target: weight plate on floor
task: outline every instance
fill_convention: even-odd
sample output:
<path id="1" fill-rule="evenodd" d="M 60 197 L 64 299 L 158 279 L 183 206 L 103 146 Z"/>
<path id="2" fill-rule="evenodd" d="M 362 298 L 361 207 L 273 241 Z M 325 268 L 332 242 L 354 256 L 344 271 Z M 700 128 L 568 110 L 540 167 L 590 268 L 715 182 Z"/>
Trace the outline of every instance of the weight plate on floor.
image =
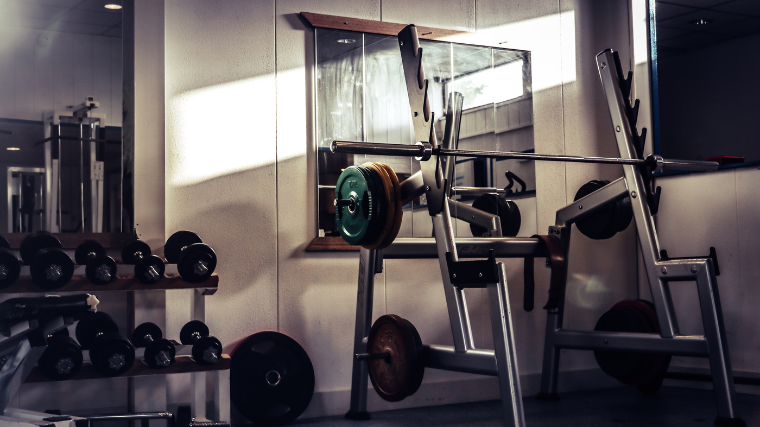
<path id="1" fill-rule="evenodd" d="M 374 195 L 371 193 L 365 173 L 355 166 L 344 169 L 338 179 L 335 190 L 336 200 L 350 200 L 354 202 L 349 206 L 336 207 L 336 225 L 339 232 L 346 242 L 353 245 L 359 245 L 367 234 L 374 219 L 374 213 L 372 209 Z"/>
<path id="2" fill-rule="evenodd" d="M 56 247 L 48 247 L 37 252 L 34 256 L 30 265 L 30 273 L 33 280 L 36 285 L 45 290 L 52 290 L 60 288 L 70 281 L 73 275 L 75 267 L 74 263 L 69 256 L 64 250 Z"/>
<path id="3" fill-rule="evenodd" d="M 47 248 L 61 248 L 62 246 L 60 241 L 54 236 L 48 232 L 37 231 L 28 235 L 22 240 L 20 247 L 20 255 L 23 262 L 27 265 L 31 264 L 35 255 L 41 250 Z"/>
<path id="4" fill-rule="evenodd" d="M 310 403 L 313 394 L 315 382 L 313 365 L 304 349 L 292 338 L 277 332 L 260 332 L 249 337 L 236 348 L 232 356 L 230 371 L 230 381 L 231 399 L 236 408 L 255 425 L 265 426 L 284 425 L 294 420 L 303 413 Z"/>
<path id="5" fill-rule="evenodd" d="M 140 252 L 145 258 L 151 255 L 151 251 L 150 246 L 146 243 L 139 240 L 135 240 L 126 245 L 122 250 L 122 262 L 125 264 L 135 264 L 139 261 L 135 256 L 136 252 Z"/>
<path id="6" fill-rule="evenodd" d="M 393 402 L 402 400 L 416 390 L 422 374 L 419 372 L 422 356 L 415 339 L 415 333 L 408 322 L 396 315 L 382 315 L 376 320 L 371 329 L 368 337 L 367 348 L 368 353 L 389 353 L 390 357 L 386 360 L 380 359 L 367 361 L 370 379 L 376 391 L 384 400 Z"/>
<path id="7" fill-rule="evenodd" d="M 577 229 L 584 235 L 592 239 L 599 240 L 610 239 L 617 231 L 614 221 L 615 213 L 616 209 L 615 204 L 608 204 L 603 208 L 576 222 Z M 576 201 L 600 189 L 609 183 L 609 181 L 592 180 L 582 186 L 577 192 L 573 200 Z"/>
<path id="8" fill-rule="evenodd" d="M 164 255 L 168 263 L 175 264 L 179 262 L 182 249 L 187 246 L 197 243 L 202 243 L 201 238 L 196 233 L 189 231 L 178 231 L 168 238 L 164 247 Z"/>
<path id="9" fill-rule="evenodd" d="M 422 356 L 424 349 L 421 338 L 417 330 L 409 320 L 404 319 L 412 333 L 417 351 L 418 356 L 418 363 L 414 370 L 416 375 L 413 377 L 410 389 L 407 396 L 410 396 L 417 392 L 424 378 L 425 367 L 424 358 Z"/>
<path id="10" fill-rule="evenodd" d="M 652 394 L 659 389 L 670 361 L 670 355 L 651 354 L 619 351 L 594 351 L 596 360 L 604 372 L 625 384 L 637 387 L 643 394 Z M 601 316 L 594 330 L 613 332 L 654 333 L 659 331 L 656 314 L 650 303 L 639 300 L 626 300 L 618 303 Z"/>
<path id="11" fill-rule="evenodd" d="M 13 252 L 11 250 L 4 247 L 0 247 L 0 289 L 4 289 L 14 283 L 18 278 L 20 274 L 21 266 L 20 262 Z"/>
<path id="12" fill-rule="evenodd" d="M 98 242 L 89 240 L 84 242 L 77 247 L 75 251 L 75 262 L 79 265 L 86 265 L 88 262 L 88 255 L 93 252 L 96 255 L 105 255 L 106 253 L 105 248 Z"/>
<path id="13" fill-rule="evenodd" d="M 376 177 L 379 178 L 382 196 L 382 215 L 378 218 L 382 219 L 379 224 L 378 235 L 374 240 L 363 245 L 366 249 L 376 249 L 385 241 L 392 231 L 394 224 L 394 220 L 396 201 L 396 196 L 390 176 L 385 168 L 373 162 L 368 162 L 363 165 L 374 172 Z"/>
<path id="14" fill-rule="evenodd" d="M 377 163 L 381 166 L 385 168 L 391 180 L 393 187 L 393 191 L 395 194 L 394 223 L 390 233 L 387 238 L 378 248 L 381 249 L 388 247 L 395 239 L 399 233 L 403 218 L 403 204 L 399 182 L 396 174 L 391 167 L 383 163 Z"/>

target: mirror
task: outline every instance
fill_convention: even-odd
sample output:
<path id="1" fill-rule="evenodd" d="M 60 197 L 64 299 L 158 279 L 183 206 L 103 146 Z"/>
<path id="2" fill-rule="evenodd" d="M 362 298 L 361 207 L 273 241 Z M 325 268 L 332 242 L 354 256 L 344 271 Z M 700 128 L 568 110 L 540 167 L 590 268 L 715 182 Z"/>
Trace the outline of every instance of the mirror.
<path id="1" fill-rule="evenodd" d="M 391 166 L 402 181 L 420 169 L 419 162 L 411 158 L 368 155 L 332 154 L 329 148 L 333 140 L 365 142 L 414 144 L 411 117 L 397 37 L 376 34 L 316 28 L 316 86 L 317 108 L 316 114 L 319 224 L 320 235 L 335 236 L 334 187 L 341 172 L 346 167 L 372 161 L 382 162 Z M 470 149 L 533 152 L 533 123 L 530 52 L 427 40 L 420 40 L 423 61 L 438 140 L 443 140 L 447 104 L 452 93 L 464 95 L 458 149 Z M 516 202 L 524 216 L 532 217 L 533 226 L 527 225 L 518 235 L 531 235 L 535 226 L 535 170 L 533 161 L 451 158 L 455 161 L 454 187 L 508 188 L 508 198 Z M 404 207 L 404 217 L 399 237 L 430 237 L 433 233 L 424 195 Z M 471 236 L 469 225 L 457 220 L 457 235 Z M 475 197 L 457 195 L 460 201 L 471 202 Z M 514 180 L 510 187 L 508 175 Z"/>
<path id="2" fill-rule="evenodd" d="M 760 107 L 756 99 L 760 89 L 756 71 L 760 62 L 754 53 L 760 41 L 760 2 L 751 0 L 706 0 L 695 2 L 681 0 L 665 1 L 650 2 L 650 23 L 656 23 L 656 28 L 651 28 L 653 92 L 655 103 L 654 128 L 654 151 L 666 158 L 704 160 L 713 157 L 722 164 L 760 162 L 760 149 L 754 124 L 760 114 Z"/>
<path id="3" fill-rule="evenodd" d="M 6 0 L 0 6 L 0 134 L 0 189 L 7 197 L 0 197 L 0 233 L 24 233 L 40 230 L 55 232 L 120 232 L 122 228 L 122 131 L 123 61 L 121 0 L 61 0 L 52 2 L 41 0 Z"/>

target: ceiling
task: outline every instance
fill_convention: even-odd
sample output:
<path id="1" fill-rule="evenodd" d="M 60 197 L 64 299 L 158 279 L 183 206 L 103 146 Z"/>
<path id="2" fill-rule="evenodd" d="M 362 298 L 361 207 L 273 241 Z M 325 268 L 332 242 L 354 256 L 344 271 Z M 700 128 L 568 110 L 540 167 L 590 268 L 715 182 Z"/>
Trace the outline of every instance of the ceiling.
<path id="1" fill-rule="evenodd" d="M 0 0 L 0 25 L 30 28 L 78 34 L 95 35 L 118 38 L 122 37 L 122 11 L 105 9 L 104 4 L 121 4 L 121 0 Z"/>
<path id="2" fill-rule="evenodd" d="M 657 47 L 659 56 L 667 56 L 703 46 L 753 34 L 760 33 L 760 0 L 657 0 L 656 4 L 657 36 Z M 707 24 L 697 25 L 693 23 L 703 19 Z"/>

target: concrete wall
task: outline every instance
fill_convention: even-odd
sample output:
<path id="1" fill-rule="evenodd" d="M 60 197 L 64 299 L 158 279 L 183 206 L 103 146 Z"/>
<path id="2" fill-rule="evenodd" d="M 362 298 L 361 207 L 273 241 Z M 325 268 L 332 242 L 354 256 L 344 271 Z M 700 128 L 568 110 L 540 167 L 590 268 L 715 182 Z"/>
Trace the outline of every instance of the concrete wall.
<path id="1" fill-rule="evenodd" d="M 696 159 L 704 159 L 710 156 L 723 155 L 743 156 L 749 161 L 760 160 L 760 139 L 758 135 L 760 128 L 757 118 L 760 114 L 760 107 L 756 100 L 760 88 L 757 73 L 760 63 L 760 58 L 747 52 L 754 52 L 760 41 L 760 34 L 747 36 L 690 50 L 680 55 L 665 58 L 658 63 L 660 115 L 661 125 L 660 130 L 661 152 L 664 157 Z"/>
<path id="2" fill-rule="evenodd" d="M 531 50 L 533 63 L 535 147 L 537 152 L 585 155 L 616 155 L 612 132 L 593 56 L 606 47 L 620 49 L 626 69 L 630 64 L 628 1 L 518 1 L 491 0 L 452 2 L 429 0 L 415 2 L 379 0 L 314 2 L 293 0 L 213 3 L 166 1 L 166 235 L 181 229 L 194 229 L 219 252 L 220 291 L 206 301 L 208 326 L 231 350 L 236 342 L 257 331 L 274 328 L 297 339 L 308 351 L 317 374 L 316 394 L 306 415 L 338 414 L 347 411 L 358 259 L 356 254 L 307 254 L 303 250 L 316 235 L 315 144 L 313 130 L 313 33 L 296 14 L 305 11 L 473 31 L 506 42 L 503 46 Z M 592 328 L 598 317 L 616 301 L 636 295 L 635 241 L 631 229 L 606 242 L 592 242 L 578 233 L 573 239 L 567 325 L 573 328 Z M 411 319 L 427 343 L 451 343 L 447 314 L 436 261 L 389 260 L 376 278 L 375 316 L 392 312 Z M 554 220 L 555 211 L 567 203 L 582 184 L 591 179 L 614 179 L 621 175 L 619 167 L 537 163 L 537 232 L 543 232 Z M 494 379 L 428 369 L 421 392 L 392 407 L 370 393 L 370 410 L 456 402 L 498 396 Z M 537 393 L 545 314 L 541 309 L 528 314 L 514 309 L 519 360 L 526 395 Z M 598 387 L 606 384 L 589 352 L 563 352 L 562 370 L 577 373 L 572 383 L 562 380 L 563 387 Z M 484 291 L 476 290 L 467 294 L 477 345 L 486 348 L 492 344 Z M 173 337 L 187 318 L 187 299 L 174 293 L 167 302 L 168 334 Z M 512 304 L 519 308 L 522 298 L 522 262 L 507 261 Z M 169 386 L 171 402 L 189 401 L 181 378 Z M 539 268 L 539 305 L 548 289 L 548 272 Z"/>

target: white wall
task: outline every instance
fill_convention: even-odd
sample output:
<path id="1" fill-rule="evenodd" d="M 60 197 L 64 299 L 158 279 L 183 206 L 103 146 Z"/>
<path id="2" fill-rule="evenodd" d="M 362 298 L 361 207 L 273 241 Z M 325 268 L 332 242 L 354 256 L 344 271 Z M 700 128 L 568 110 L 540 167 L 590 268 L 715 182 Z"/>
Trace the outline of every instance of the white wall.
<path id="1" fill-rule="evenodd" d="M 415 2 L 379 0 L 318 2 L 292 0 L 212 3 L 170 0 L 166 6 L 166 209 L 167 235 L 179 229 L 194 229 L 219 252 L 220 291 L 206 301 L 209 326 L 230 351 L 236 342 L 257 331 L 274 328 L 293 337 L 305 347 L 314 364 L 317 378 L 316 394 L 306 415 L 338 414 L 347 411 L 358 261 L 356 254 L 312 254 L 303 250 L 316 235 L 315 163 L 313 133 L 313 32 L 296 14 L 305 11 L 473 31 L 506 43 L 506 47 L 532 50 L 536 152 L 587 155 L 616 155 L 614 141 L 593 57 L 608 46 L 621 50 L 624 64 L 629 67 L 628 8 L 627 1 L 534 1 L 529 3 L 497 0 L 451 2 L 428 0 Z M 592 329 L 598 317 L 616 301 L 636 295 L 635 241 L 630 229 L 606 242 L 593 242 L 577 233 L 572 248 L 567 327 Z M 392 312 L 411 319 L 426 342 L 445 344 L 452 340 L 436 261 L 389 260 L 376 278 L 375 316 Z M 581 185 L 591 179 L 620 177 L 620 167 L 578 166 L 546 163 L 537 165 L 537 232 L 544 232 L 554 220 L 555 211 L 568 203 Z M 428 369 L 421 392 L 392 407 L 370 393 L 370 409 L 439 404 L 498 396 L 493 379 Z M 537 393 L 545 314 L 541 309 L 528 313 L 514 309 L 519 360 L 526 395 Z M 468 294 L 477 346 L 488 347 L 492 341 L 484 292 L 476 289 Z M 599 373 L 590 352 L 563 352 L 562 370 L 583 373 Z M 507 260 L 511 297 L 515 309 L 522 304 L 522 260 Z M 186 301 L 173 296 L 167 303 L 169 335 L 175 334 L 186 318 Z M 598 374 L 561 384 L 576 388 L 600 386 Z M 539 270 L 539 308 L 548 289 L 548 271 Z M 169 401 L 188 401 L 190 397 L 177 391 Z"/>
<path id="2" fill-rule="evenodd" d="M 77 34 L 0 25 L 0 101 L 0 117 L 40 121 L 44 112 L 55 109 L 64 110 L 66 106 L 79 104 L 88 96 L 93 96 L 100 104 L 97 112 L 106 114 L 105 126 L 122 126 L 122 39 L 118 38 Z"/>
<path id="3" fill-rule="evenodd" d="M 760 139 L 758 135 L 757 118 L 760 114 L 760 105 L 757 101 L 757 95 L 760 91 L 760 82 L 757 78 L 757 71 L 760 66 L 760 58 L 754 54 L 760 41 L 760 33 L 690 50 L 682 54 L 662 59 L 658 62 L 660 117 L 660 142 L 663 157 L 698 159 L 703 160 L 709 156 L 724 155 L 743 156 L 752 161 L 760 160 Z"/>

